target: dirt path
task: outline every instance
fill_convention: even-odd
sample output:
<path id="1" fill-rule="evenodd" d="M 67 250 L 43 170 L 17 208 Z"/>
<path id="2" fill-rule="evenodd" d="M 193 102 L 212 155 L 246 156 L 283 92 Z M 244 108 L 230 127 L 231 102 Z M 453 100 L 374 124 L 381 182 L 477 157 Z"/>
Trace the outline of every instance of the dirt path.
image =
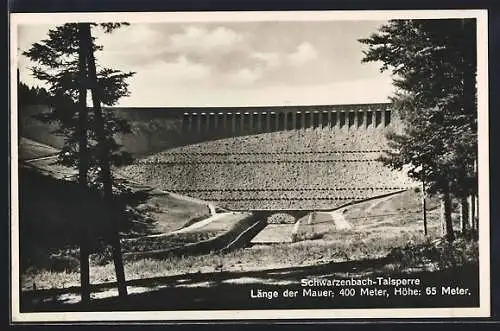
<path id="1" fill-rule="evenodd" d="M 292 243 L 292 234 L 295 229 L 295 233 L 299 230 L 294 228 L 297 226 L 293 224 L 269 224 L 252 239 L 251 242 L 253 244 L 260 244 L 283 243 Z"/>
<path id="2" fill-rule="evenodd" d="M 44 160 L 53 159 L 57 159 L 58 155 L 47 155 L 49 156 L 37 157 L 33 158 L 24 160 L 24 162 L 32 162 Z"/>
<path id="3" fill-rule="evenodd" d="M 379 206 L 381 204 L 393 198 L 393 196 L 392 195 L 379 199 L 375 200 L 371 205 L 366 208 L 365 213 L 367 214 L 371 212 L 374 208 Z"/>
<path id="4" fill-rule="evenodd" d="M 215 221 L 220 220 L 224 218 L 234 214 L 234 213 L 230 212 L 227 212 L 223 213 L 219 213 L 211 216 L 201 221 L 195 223 L 187 227 L 171 232 L 171 234 L 187 233 L 204 227 Z"/>
<path id="5" fill-rule="evenodd" d="M 337 210 L 329 212 L 323 212 L 326 214 L 330 215 L 335 224 L 335 228 L 338 230 L 344 230 L 351 229 L 352 225 L 346 220 L 343 214 L 345 209 L 339 209 L 341 210 Z"/>

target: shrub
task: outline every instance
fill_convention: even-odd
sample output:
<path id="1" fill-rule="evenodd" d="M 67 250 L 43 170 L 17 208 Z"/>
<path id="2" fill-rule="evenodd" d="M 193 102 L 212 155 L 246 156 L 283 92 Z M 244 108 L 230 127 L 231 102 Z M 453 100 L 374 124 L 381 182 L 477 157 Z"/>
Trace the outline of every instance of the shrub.
<path id="1" fill-rule="evenodd" d="M 300 241 L 311 240 L 322 239 L 325 235 L 327 233 L 323 232 L 301 232 L 297 233 L 292 233 L 292 242 L 296 242 Z"/>
<path id="2" fill-rule="evenodd" d="M 435 264 L 438 269 L 446 269 L 472 263 L 477 263 L 479 254 L 477 241 L 460 238 L 451 243 L 443 239 L 437 241 L 416 245 L 410 242 L 405 246 L 392 249 L 388 256 L 399 262 L 404 266 L 419 266 L 427 264 Z"/>
<path id="3" fill-rule="evenodd" d="M 57 255 L 51 254 L 49 258 L 50 263 L 48 267 L 49 271 L 62 272 L 75 272 L 79 270 L 80 263 L 78 259 L 72 256 L 62 255 Z"/>
<path id="4" fill-rule="evenodd" d="M 294 224 L 296 221 L 295 217 L 294 217 L 291 215 L 284 213 L 277 213 L 268 217 L 267 222 L 270 224 Z"/>
<path id="5" fill-rule="evenodd" d="M 91 255 L 90 258 L 90 262 L 94 265 L 102 266 L 105 265 L 111 261 L 112 261 L 112 251 L 111 247 L 107 246 L 105 246 L 96 253 Z"/>

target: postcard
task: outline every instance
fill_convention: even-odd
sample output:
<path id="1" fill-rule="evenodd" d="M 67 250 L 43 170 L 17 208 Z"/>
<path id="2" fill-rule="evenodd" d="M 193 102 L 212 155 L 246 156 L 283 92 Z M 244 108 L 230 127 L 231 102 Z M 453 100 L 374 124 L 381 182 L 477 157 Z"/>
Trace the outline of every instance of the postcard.
<path id="1" fill-rule="evenodd" d="M 11 136 L 11 318 L 13 322 L 177 321 L 421 318 L 489 317 L 490 313 L 488 102 L 488 59 L 487 12 L 483 10 L 339 11 L 10 13 Z"/>

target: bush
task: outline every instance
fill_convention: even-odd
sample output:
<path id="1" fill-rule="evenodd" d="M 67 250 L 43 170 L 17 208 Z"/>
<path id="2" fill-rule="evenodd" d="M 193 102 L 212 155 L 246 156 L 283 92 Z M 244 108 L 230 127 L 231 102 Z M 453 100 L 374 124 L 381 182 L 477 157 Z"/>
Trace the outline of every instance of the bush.
<path id="1" fill-rule="evenodd" d="M 477 241 L 478 239 L 478 231 L 475 229 L 467 229 L 467 230 L 460 232 L 456 233 L 456 238 L 459 239 L 461 238 L 467 240 L 473 240 Z"/>
<path id="2" fill-rule="evenodd" d="M 270 224 L 294 224 L 296 221 L 295 217 L 294 217 L 291 215 L 284 213 L 277 213 L 268 217 L 267 222 Z"/>
<path id="3" fill-rule="evenodd" d="M 428 264 L 435 264 L 437 268 L 441 270 L 459 266 L 471 263 L 477 263 L 479 258 L 478 243 L 474 240 L 469 240 L 460 238 L 451 243 L 443 239 L 437 241 L 416 245 L 410 242 L 403 247 L 393 248 L 388 256 L 399 262 L 404 266 L 420 266 Z"/>
<path id="4" fill-rule="evenodd" d="M 325 235 L 327 233 L 323 232 L 301 232 L 297 233 L 292 233 L 292 242 L 296 242 L 300 241 L 311 240 L 322 239 Z"/>
<path id="5" fill-rule="evenodd" d="M 75 272 L 79 270 L 80 263 L 78 259 L 72 256 L 62 255 L 57 255 L 51 254 L 49 258 L 50 263 L 48 267 L 49 271 L 62 272 Z"/>
<path id="6" fill-rule="evenodd" d="M 93 265 L 97 265 L 100 266 L 105 265 L 111 261 L 112 261 L 112 248 L 109 246 L 105 246 L 96 253 L 90 255 L 90 261 Z"/>

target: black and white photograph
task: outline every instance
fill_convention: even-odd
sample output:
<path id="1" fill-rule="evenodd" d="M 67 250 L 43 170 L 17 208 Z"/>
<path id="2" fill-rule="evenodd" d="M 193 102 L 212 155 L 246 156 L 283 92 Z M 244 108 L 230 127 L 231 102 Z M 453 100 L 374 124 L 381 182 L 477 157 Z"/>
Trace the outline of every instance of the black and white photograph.
<path id="1" fill-rule="evenodd" d="M 11 204 L 12 320 L 22 322 L 159 320 L 168 321 L 192 320 L 477 317 L 490 317 L 488 114 L 488 35 L 486 10 L 393 11 L 184 12 L 11 14 Z"/>

